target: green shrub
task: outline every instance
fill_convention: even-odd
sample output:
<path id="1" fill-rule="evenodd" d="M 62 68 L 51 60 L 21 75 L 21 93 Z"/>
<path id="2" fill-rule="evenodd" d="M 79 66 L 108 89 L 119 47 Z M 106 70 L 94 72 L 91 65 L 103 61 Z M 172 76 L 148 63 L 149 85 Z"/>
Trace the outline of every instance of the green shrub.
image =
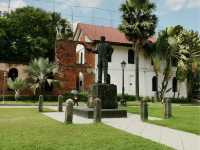
<path id="1" fill-rule="evenodd" d="M 171 102 L 174 103 L 191 103 L 188 98 L 180 97 L 182 98 L 170 98 Z"/>
<path id="2" fill-rule="evenodd" d="M 77 96 L 79 100 L 79 101 L 83 102 L 87 102 L 88 100 L 88 94 L 86 93 L 81 93 L 77 94 Z M 64 94 L 64 99 L 66 100 L 71 98 L 72 100 L 74 98 L 74 94 L 68 92 Z"/>
<path id="3" fill-rule="evenodd" d="M 34 102 L 38 101 L 38 98 L 40 97 L 36 96 L 20 96 L 19 101 L 36 101 Z M 53 101 L 51 102 L 56 101 L 57 101 L 57 96 L 49 95 L 45 95 L 44 101 Z M 14 95 L 7 95 L 4 97 L 5 101 L 15 101 Z M 3 96 L 0 96 L 0 101 L 2 101 L 3 100 Z"/>
<path id="4" fill-rule="evenodd" d="M 38 100 L 36 97 L 32 96 L 20 96 L 19 101 L 25 101 L 32 100 L 30 101 L 34 100 L 36 100 L 34 101 Z M 4 98 L 5 101 L 15 101 L 14 95 L 5 95 Z M 3 96 L 1 94 L 0 98 L 1 102 L 3 100 Z"/>
<path id="5" fill-rule="evenodd" d="M 128 101 L 136 101 L 136 96 L 132 95 L 125 94 L 124 97 L 125 100 Z M 122 99 L 122 95 L 118 95 L 117 98 L 118 102 L 119 101 Z M 141 96 L 139 100 L 143 99 L 142 98 Z"/>

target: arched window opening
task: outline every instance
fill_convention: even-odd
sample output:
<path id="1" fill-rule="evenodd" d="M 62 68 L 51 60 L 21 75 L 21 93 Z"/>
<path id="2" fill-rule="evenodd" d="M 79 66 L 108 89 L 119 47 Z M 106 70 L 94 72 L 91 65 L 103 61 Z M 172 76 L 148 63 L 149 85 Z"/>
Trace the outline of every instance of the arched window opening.
<path id="1" fill-rule="evenodd" d="M 78 83 L 78 88 L 76 88 L 80 91 L 83 91 L 84 89 L 84 76 L 82 72 L 80 72 L 79 75 L 78 80 L 79 78 Z"/>
<path id="2" fill-rule="evenodd" d="M 18 70 L 15 68 L 13 68 L 9 70 L 8 74 L 8 78 L 10 78 L 14 81 L 18 76 Z"/>
<path id="3" fill-rule="evenodd" d="M 77 58 L 76 59 L 79 65 L 80 64 L 85 64 L 85 49 L 84 45 L 80 44 L 79 43 L 76 47 L 76 56 Z"/>
<path id="4" fill-rule="evenodd" d="M 80 64 L 83 64 L 83 54 L 84 53 L 80 52 Z"/>
<path id="5" fill-rule="evenodd" d="M 174 93 L 177 92 L 177 81 L 176 77 L 174 77 L 172 83 L 173 81 L 172 85 L 172 89 Z"/>
<path id="6" fill-rule="evenodd" d="M 158 80 L 156 76 L 155 75 L 152 79 L 152 91 L 156 92 L 158 89 Z"/>
<path id="7" fill-rule="evenodd" d="M 48 92 L 52 92 L 53 90 L 53 84 L 49 84 L 46 80 L 45 85 L 45 91 Z M 53 73 L 51 73 L 48 75 L 48 79 L 54 79 Z"/>
<path id="8" fill-rule="evenodd" d="M 128 53 L 128 63 L 130 64 L 134 64 L 135 54 L 133 50 L 129 50 Z"/>

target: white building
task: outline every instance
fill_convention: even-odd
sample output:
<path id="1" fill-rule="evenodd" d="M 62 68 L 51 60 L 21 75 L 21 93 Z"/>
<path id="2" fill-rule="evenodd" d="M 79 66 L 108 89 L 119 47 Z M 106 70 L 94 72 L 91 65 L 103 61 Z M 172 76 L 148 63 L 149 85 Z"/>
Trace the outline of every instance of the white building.
<path id="1" fill-rule="evenodd" d="M 2 3 L 4 4 L 0 5 L 0 17 L 5 17 L 8 13 L 8 5 L 7 7 L 6 3 Z"/>
<path id="2" fill-rule="evenodd" d="M 109 63 L 109 74 L 111 77 L 111 83 L 117 85 L 119 95 L 122 91 L 122 73 L 121 62 L 124 60 L 127 64 L 125 70 L 125 93 L 131 95 L 135 95 L 135 55 L 134 51 L 131 46 L 131 43 L 126 39 L 125 35 L 116 29 L 111 27 L 98 26 L 79 23 L 77 26 L 74 36 L 74 41 L 80 41 L 92 43 L 98 42 L 101 36 L 106 36 L 106 41 L 111 44 L 114 50 L 111 61 Z M 139 55 L 139 82 L 140 88 L 139 86 L 141 96 L 155 96 L 155 90 L 156 88 L 160 89 L 163 76 L 162 71 L 164 67 L 164 62 L 162 63 L 161 70 L 158 80 L 156 79 L 152 63 L 151 65 L 151 60 L 145 57 L 142 50 Z M 169 89 L 174 87 L 176 96 L 180 93 L 180 96 L 186 97 L 186 83 L 184 82 L 181 83 L 177 82 L 175 73 L 176 71 L 176 67 L 173 67 L 173 72 L 169 81 L 168 88 Z M 96 54 L 95 59 L 95 68 L 96 80 L 97 78 L 97 60 L 98 58 Z M 167 95 L 168 97 L 172 97 L 175 93 L 171 90 Z M 152 42 L 156 42 L 154 38 L 148 39 Z M 158 81 L 158 88 L 155 83 Z"/>

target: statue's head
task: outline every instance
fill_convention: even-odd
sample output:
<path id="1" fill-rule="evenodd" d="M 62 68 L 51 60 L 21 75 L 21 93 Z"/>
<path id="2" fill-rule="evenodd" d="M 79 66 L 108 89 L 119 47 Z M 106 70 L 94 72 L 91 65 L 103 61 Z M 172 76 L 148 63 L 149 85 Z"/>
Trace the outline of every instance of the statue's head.
<path id="1" fill-rule="evenodd" d="M 101 42 L 105 42 L 106 38 L 105 36 L 101 36 L 100 39 Z"/>

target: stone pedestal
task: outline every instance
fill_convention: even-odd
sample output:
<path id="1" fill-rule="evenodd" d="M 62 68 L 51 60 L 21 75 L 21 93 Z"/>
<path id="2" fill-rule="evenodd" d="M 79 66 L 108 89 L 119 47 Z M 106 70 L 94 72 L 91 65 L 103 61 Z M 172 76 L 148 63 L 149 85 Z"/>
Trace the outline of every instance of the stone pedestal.
<path id="1" fill-rule="evenodd" d="M 114 109 L 118 108 L 117 97 L 117 86 L 112 84 L 104 84 L 96 83 L 98 84 L 94 84 L 92 88 L 92 97 L 97 98 L 97 97 L 101 99 L 102 103 L 102 109 Z"/>
<path id="2" fill-rule="evenodd" d="M 127 110 L 121 109 L 101 109 L 101 117 L 104 118 L 126 118 L 127 116 Z M 94 108 L 76 108 L 78 107 L 74 108 L 74 114 L 79 115 L 77 116 L 81 116 L 85 118 L 92 119 L 94 118 Z"/>

